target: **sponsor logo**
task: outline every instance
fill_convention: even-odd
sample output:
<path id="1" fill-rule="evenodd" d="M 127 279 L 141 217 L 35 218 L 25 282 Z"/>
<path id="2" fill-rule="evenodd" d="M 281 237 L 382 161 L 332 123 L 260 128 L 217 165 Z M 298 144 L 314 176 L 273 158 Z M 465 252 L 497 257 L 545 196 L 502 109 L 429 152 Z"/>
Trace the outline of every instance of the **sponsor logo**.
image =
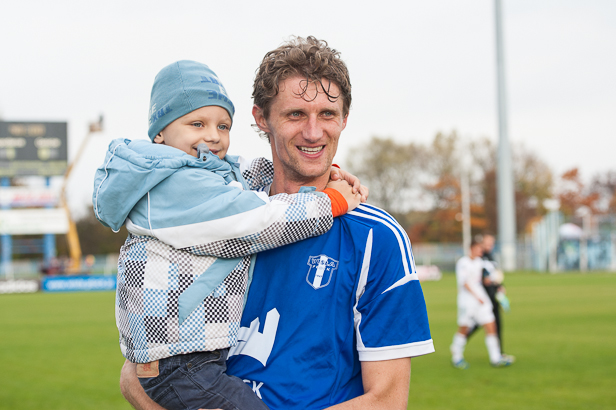
<path id="1" fill-rule="evenodd" d="M 156 104 L 154 104 L 151 109 L 151 113 L 149 121 L 150 126 L 156 121 L 173 110 L 172 109 L 167 103 L 165 106 L 158 110 L 156 110 Z"/>
<path id="2" fill-rule="evenodd" d="M 262 397 L 260 392 L 260 388 L 262 387 L 264 383 L 262 382 L 252 381 L 247 379 L 243 379 L 243 382 L 247 384 L 252 387 L 253 392 L 261 399 L 262 399 Z"/>
<path id="3" fill-rule="evenodd" d="M 228 103 L 231 107 L 234 114 L 235 109 L 234 105 L 229 98 L 225 88 L 220 82 L 217 77 L 213 76 L 201 76 L 201 83 L 209 83 L 213 84 L 217 86 L 219 91 L 217 92 L 213 90 L 208 90 L 208 99 L 220 100 Z"/>
<path id="4" fill-rule="evenodd" d="M 267 313 L 263 327 L 263 332 L 258 332 L 261 325 L 258 317 L 251 322 L 250 327 L 240 327 L 237 338 L 238 342 L 235 346 L 231 347 L 228 357 L 239 355 L 244 355 L 252 357 L 260 362 L 265 367 L 274 345 L 280 317 L 280 315 L 275 307 Z"/>
<path id="5" fill-rule="evenodd" d="M 310 256 L 308 262 L 309 270 L 306 279 L 307 283 L 316 290 L 324 287 L 329 284 L 334 273 L 337 270 L 339 262 L 325 255 L 319 255 L 317 256 Z"/>

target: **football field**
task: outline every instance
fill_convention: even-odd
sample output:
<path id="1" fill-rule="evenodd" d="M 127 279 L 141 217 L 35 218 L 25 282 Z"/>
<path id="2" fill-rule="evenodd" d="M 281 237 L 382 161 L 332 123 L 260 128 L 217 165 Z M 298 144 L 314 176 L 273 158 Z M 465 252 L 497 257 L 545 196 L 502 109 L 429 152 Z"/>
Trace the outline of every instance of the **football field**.
<path id="1" fill-rule="evenodd" d="M 447 273 L 440 282 L 423 282 L 436 353 L 413 360 L 409 409 L 616 409 L 616 354 L 614 350 L 616 339 L 616 274 L 598 273 L 587 274 L 571 273 L 552 275 L 546 274 L 516 273 L 507 275 L 506 283 L 512 311 L 503 317 L 505 352 L 516 356 L 517 360 L 513 367 L 496 369 L 489 366 L 482 331 L 476 333 L 467 346 L 466 357 L 471 367 L 466 370 L 454 369 L 449 363 L 449 345 L 455 329 L 455 277 Z M 131 409 L 119 393 L 118 378 L 123 359 L 119 350 L 114 319 L 114 293 L 109 292 L 0 295 L 0 409 Z"/>

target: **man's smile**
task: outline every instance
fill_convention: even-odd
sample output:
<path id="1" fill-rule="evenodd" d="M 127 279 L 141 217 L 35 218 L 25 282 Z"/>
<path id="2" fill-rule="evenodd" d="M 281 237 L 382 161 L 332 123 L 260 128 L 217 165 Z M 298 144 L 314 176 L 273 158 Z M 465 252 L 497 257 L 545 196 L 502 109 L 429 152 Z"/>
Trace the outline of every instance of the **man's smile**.
<path id="1" fill-rule="evenodd" d="M 322 146 L 314 147 L 310 147 L 298 146 L 297 148 L 301 151 L 308 154 L 315 154 L 321 152 L 325 147 L 325 145 L 320 145 Z"/>

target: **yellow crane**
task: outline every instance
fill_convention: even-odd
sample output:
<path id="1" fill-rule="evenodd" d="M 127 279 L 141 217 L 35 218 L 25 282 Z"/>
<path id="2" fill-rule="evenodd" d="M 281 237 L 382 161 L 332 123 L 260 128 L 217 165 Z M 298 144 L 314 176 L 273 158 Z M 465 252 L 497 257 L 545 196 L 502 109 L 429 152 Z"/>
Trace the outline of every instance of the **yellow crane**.
<path id="1" fill-rule="evenodd" d="M 81 269 L 82 252 L 75 222 L 71 216 L 70 210 L 67 203 L 66 196 L 66 189 L 69 177 L 74 167 L 83 153 L 92 134 L 103 130 L 103 116 L 100 115 L 98 122 L 90 123 L 88 132 L 83 140 L 77 153 L 72 162 L 68 165 L 64 175 L 63 183 L 60 195 L 60 202 L 62 207 L 66 213 L 68 224 L 67 238 L 70 261 L 70 265 L 67 270 L 67 273 L 72 274 L 79 273 Z"/>

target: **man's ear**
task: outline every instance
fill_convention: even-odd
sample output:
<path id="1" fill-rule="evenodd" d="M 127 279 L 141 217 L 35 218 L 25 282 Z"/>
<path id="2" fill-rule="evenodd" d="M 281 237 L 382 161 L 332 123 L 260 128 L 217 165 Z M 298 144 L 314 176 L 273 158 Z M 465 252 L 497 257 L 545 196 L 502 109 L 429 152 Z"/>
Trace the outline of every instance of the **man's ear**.
<path id="1" fill-rule="evenodd" d="M 345 129 L 347 124 L 348 116 L 348 114 L 344 116 L 342 123 L 342 129 L 341 131 Z"/>
<path id="2" fill-rule="evenodd" d="M 266 119 L 263 112 L 263 109 L 256 105 L 253 105 L 252 112 L 256 124 L 260 130 L 266 133 L 269 133 L 270 131 L 269 127 L 268 127 Z"/>
<path id="3" fill-rule="evenodd" d="M 154 143 L 160 144 L 164 144 L 164 138 L 161 131 L 161 133 L 157 134 L 154 139 Z"/>

